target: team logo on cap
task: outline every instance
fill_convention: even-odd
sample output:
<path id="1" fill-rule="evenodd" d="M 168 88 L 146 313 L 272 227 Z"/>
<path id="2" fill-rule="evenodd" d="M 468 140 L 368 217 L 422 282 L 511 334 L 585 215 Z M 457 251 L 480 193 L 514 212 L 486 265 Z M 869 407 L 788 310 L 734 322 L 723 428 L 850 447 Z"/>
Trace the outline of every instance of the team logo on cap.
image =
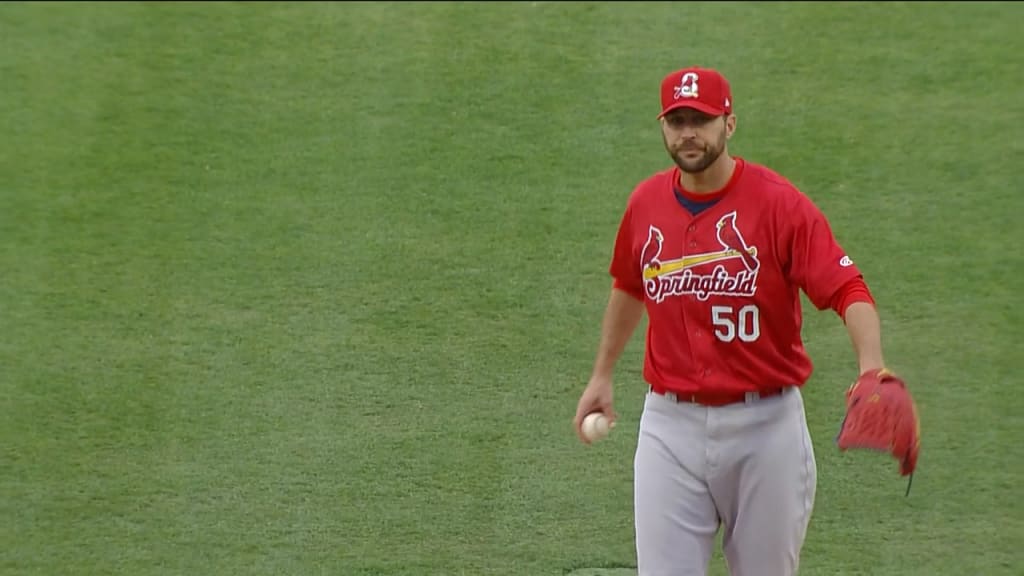
<path id="1" fill-rule="evenodd" d="M 680 83 L 674 90 L 674 99 L 687 98 L 698 98 L 698 75 L 693 72 L 687 72 L 681 76 Z"/>

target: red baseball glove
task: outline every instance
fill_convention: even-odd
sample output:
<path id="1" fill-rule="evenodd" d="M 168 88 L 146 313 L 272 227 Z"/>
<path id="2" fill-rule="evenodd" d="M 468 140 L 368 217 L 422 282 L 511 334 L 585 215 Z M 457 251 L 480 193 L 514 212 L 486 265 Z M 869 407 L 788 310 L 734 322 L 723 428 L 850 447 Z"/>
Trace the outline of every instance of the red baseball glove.
<path id="1" fill-rule="evenodd" d="M 901 475 L 912 475 L 916 466 L 920 445 L 920 426 L 915 404 L 903 380 L 886 369 L 866 371 L 846 392 L 847 410 L 836 441 L 840 450 L 857 449 L 871 449 L 889 453 L 899 462 Z"/>

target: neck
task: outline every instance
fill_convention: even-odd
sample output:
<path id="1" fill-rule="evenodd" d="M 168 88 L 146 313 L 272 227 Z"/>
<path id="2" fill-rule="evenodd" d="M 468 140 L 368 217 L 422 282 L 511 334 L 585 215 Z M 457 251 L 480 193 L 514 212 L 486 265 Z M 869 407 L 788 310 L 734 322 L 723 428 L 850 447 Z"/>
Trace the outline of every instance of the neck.
<path id="1" fill-rule="evenodd" d="M 696 194 L 707 194 L 715 192 L 721 189 L 730 181 L 735 165 L 735 161 L 726 150 L 714 162 L 700 173 L 688 173 L 680 170 L 679 183 L 686 191 Z"/>

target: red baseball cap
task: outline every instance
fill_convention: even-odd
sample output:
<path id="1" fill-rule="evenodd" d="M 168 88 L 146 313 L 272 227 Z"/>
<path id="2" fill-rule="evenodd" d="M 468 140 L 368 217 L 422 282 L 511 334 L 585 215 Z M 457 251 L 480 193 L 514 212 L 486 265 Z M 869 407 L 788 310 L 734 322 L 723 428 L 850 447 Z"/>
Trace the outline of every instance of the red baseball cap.
<path id="1" fill-rule="evenodd" d="M 685 107 L 692 108 L 711 115 L 718 116 L 732 113 L 732 97 L 729 83 L 723 75 L 713 69 L 697 67 L 691 67 L 672 72 L 663 79 L 661 86 L 661 98 L 662 110 L 658 119 L 673 110 Z"/>

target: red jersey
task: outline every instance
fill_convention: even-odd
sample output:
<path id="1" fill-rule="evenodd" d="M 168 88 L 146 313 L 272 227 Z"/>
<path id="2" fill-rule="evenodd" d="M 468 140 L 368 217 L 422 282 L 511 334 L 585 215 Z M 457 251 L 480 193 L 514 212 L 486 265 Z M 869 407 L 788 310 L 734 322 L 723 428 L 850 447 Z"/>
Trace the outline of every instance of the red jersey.
<path id="1" fill-rule="evenodd" d="M 747 392 L 789 385 L 803 386 L 813 367 L 801 340 L 801 289 L 818 309 L 828 308 L 832 296 L 845 283 L 861 274 L 834 238 L 828 221 L 812 201 L 783 177 L 766 167 L 737 158 L 734 173 L 715 204 L 694 216 L 675 198 L 680 169 L 663 170 L 639 184 L 630 196 L 617 235 L 610 270 L 615 286 L 644 301 L 648 318 L 643 376 L 652 386 L 678 392 Z"/>

